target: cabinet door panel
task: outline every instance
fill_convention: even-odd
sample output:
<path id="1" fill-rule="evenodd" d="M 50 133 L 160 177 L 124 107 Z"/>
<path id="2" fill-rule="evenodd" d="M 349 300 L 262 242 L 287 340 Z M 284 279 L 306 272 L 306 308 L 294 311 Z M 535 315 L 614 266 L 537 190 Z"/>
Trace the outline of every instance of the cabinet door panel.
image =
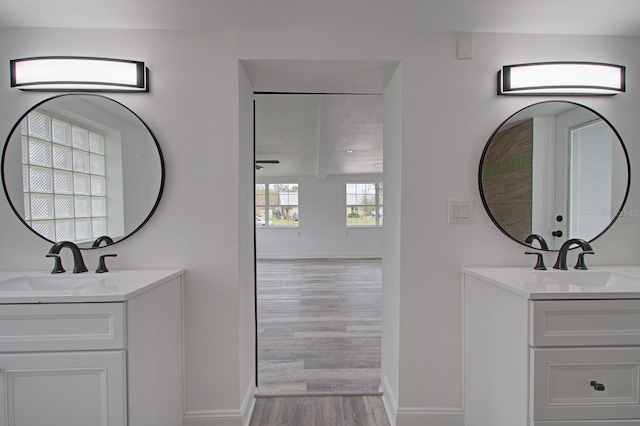
<path id="1" fill-rule="evenodd" d="M 125 351 L 99 352 L 31 353 L 0 354 L 0 426 L 41 425 L 90 426 L 126 426 L 126 406 Z"/>

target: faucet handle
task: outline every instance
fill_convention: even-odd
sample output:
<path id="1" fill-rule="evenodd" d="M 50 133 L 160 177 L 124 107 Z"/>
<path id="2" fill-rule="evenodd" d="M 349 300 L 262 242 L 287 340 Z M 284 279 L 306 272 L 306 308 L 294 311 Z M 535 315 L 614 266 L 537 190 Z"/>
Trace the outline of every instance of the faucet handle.
<path id="1" fill-rule="evenodd" d="M 537 255 L 537 262 L 535 266 L 534 267 L 535 270 L 547 270 L 546 266 L 545 266 L 542 253 L 536 252 L 525 252 L 526 255 Z"/>
<path id="2" fill-rule="evenodd" d="M 109 271 L 106 265 L 105 257 L 117 257 L 117 254 L 104 254 L 106 255 L 101 255 L 99 258 L 99 263 L 98 267 L 95 272 L 98 273 L 104 273 Z"/>
<path id="3" fill-rule="evenodd" d="M 54 268 L 51 273 L 53 274 L 64 273 L 66 272 L 64 268 L 63 267 L 61 259 L 59 255 L 55 254 L 47 254 L 46 257 L 54 258 L 55 259 L 55 263 Z"/>
<path id="4" fill-rule="evenodd" d="M 588 269 L 584 260 L 584 255 L 589 254 L 594 254 L 594 251 L 583 251 L 578 254 L 578 258 L 575 267 L 574 265 L 574 269 L 582 270 L 586 270 Z"/>

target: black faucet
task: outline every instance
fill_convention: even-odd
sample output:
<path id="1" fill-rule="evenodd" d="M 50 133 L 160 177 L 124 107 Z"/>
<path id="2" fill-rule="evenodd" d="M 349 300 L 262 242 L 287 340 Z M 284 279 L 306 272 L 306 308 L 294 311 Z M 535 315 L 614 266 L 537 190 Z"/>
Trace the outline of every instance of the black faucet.
<path id="1" fill-rule="evenodd" d="M 99 257 L 99 263 L 98 267 L 95 272 L 98 273 L 104 273 L 109 272 L 109 269 L 107 268 L 105 258 L 108 257 L 117 257 L 117 254 L 106 254 Z"/>
<path id="2" fill-rule="evenodd" d="M 532 234 L 528 236 L 527 236 L 525 240 L 526 243 L 531 244 L 534 240 L 538 241 L 540 245 L 540 249 L 543 250 L 547 251 L 549 250 L 548 245 L 544 238 L 541 236 L 537 234 Z"/>
<path id="3" fill-rule="evenodd" d="M 589 243 L 582 239 L 574 238 L 575 239 L 570 239 L 563 243 L 559 251 L 557 259 L 555 264 L 552 268 L 562 270 L 567 270 L 567 266 L 566 264 L 567 258 L 567 254 L 572 245 L 578 245 L 583 251 L 579 256 L 575 269 L 582 269 L 586 270 L 587 268 L 584 262 L 584 254 L 594 254 L 593 249 Z"/>
<path id="4" fill-rule="evenodd" d="M 534 267 L 535 270 L 545 270 L 547 269 L 544 263 L 544 261 L 542 253 L 538 252 L 530 252 L 528 251 L 524 253 L 527 255 L 536 255 L 537 257 L 537 261 L 535 266 Z"/>
<path id="5" fill-rule="evenodd" d="M 70 241 L 63 241 L 57 242 L 50 248 L 49 255 L 54 255 L 53 257 L 59 254 L 62 248 L 67 247 L 71 250 L 73 255 L 74 261 L 74 269 L 73 273 L 78 273 L 87 272 L 88 270 L 85 265 L 79 247 L 74 243 Z M 58 268 L 58 261 L 56 261 L 56 268 L 51 272 L 54 273 L 64 272 L 64 269 L 61 268 L 61 262 L 60 264 L 60 268 Z"/>
<path id="6" fill-rule="evenodd" d="M 98 237 L 93 243 L 91 248 L 95 248 L 100 247 L 101 242 L 105 242 L 107 247 L 108 246 L 114 244 L 114 242 L 112 238 L 106 235 Z"/>

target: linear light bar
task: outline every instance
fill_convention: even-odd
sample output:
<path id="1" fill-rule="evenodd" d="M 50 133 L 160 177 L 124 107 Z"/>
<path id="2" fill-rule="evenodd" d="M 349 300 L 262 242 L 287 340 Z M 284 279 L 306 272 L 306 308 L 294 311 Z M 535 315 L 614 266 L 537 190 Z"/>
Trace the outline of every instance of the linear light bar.
<path id="1" fill-rule="evenodd" d="M 545 62 L 541 63 L 520 64 L 503 66 L 498 73 L 498 95 L 614 95 L 625 91 L 625 66 L 591 62 Z"/>
<path id="2" fill-rule="evenodd" d="M 102 58 L 61 56 L 53 56 L 49 57 L 38 57 L 10 60 L 10 67 L 11 87 L 15 87 L 21 90 L 62 92 L 71 91 L 127 92 L 149 92 L 148 71 L 143 62 L 127 60 Z"/>

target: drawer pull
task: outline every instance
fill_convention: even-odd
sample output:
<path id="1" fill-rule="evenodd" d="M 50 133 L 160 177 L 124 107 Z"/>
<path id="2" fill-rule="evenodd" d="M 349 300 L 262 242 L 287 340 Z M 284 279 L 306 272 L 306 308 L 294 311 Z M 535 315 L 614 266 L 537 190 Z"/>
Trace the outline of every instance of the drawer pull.
<path id="1" fill-rule="evenodd" d="M 590 384 L 596 391 L 603 391 L 605 390 L 605 386 L 602 384 L 598 383 L 595 381 L 591 381 Z"/>

